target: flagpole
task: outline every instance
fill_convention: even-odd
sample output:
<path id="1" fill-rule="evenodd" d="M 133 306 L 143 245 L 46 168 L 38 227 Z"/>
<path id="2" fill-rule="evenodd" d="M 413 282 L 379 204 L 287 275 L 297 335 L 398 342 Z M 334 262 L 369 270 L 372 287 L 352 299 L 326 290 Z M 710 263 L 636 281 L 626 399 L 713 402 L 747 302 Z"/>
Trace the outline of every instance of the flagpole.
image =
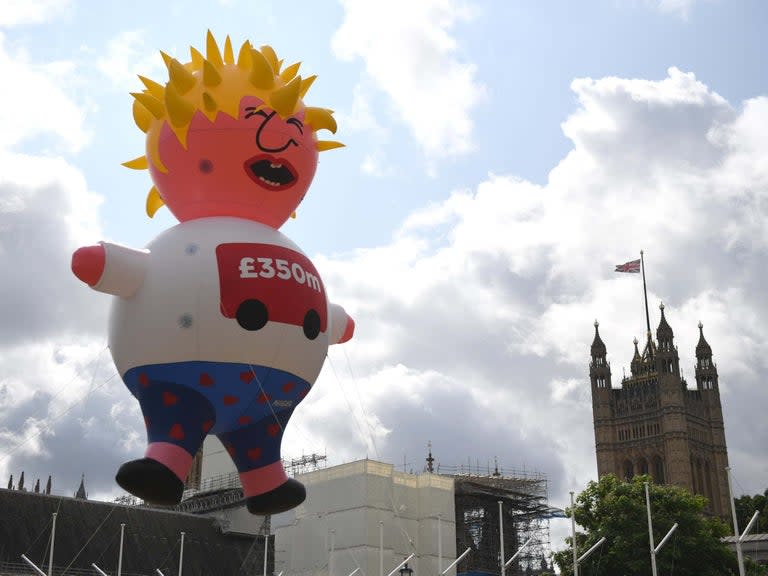
<path id="1" fill-rule="evenodd" d="M 652 358 L 652 349 L 651 330 L 650 325 L 648 304 L 646 282 L 644 266 L 644 253 L 641 249 L 641 267 L 643 279 L 643 285 L 644 299 L 645 309 L 647 328 L 647 336 L 649 356 Z"/>

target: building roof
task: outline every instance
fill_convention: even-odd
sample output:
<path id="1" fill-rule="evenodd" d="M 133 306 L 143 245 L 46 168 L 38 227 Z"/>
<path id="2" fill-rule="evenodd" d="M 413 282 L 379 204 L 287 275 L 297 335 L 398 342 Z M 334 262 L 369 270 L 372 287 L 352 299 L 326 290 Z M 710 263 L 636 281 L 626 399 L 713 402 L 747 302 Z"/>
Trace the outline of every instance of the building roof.
<path id="1" fill-rule="evenodd" d="M 93 574 L 91 563 L 95 563 L 107 573 L 116 573 L 119 550 L 120 524 L 125 523 L 124 548 L 122 570 L 124 576 L 155 575 L 158 567 L 166 574 L 177 574 L 180 545 L 180 533 L 185 532 L 183 570 L 184 576 L 200 576 L 214 574 L 223 576 L 253 574 L 263 569 L 263 536 L 255 538 L 223 534 L 212 518 L 143 507 L 93 501 L 12 490 L 0 489 L 0 563 L 20 564 L 22 553 L 47 571 L 53 512 L 57 513 L 54 552 L 54 574 L 61 574 L 65 568 L 85 570 Z"/>

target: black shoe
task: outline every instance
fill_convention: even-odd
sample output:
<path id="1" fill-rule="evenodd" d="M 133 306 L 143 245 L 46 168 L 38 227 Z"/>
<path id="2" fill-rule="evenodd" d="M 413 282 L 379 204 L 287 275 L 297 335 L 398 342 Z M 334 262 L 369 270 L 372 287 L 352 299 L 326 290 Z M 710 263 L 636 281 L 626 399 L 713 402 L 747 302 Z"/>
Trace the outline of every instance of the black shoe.
<path id="1" fill-rule="evenodd" d="M 306 497 L 306 491 L 304 485 L 294 479 L 289 478 L 286 482 L 271 491 L 255 496 L 249 497 L 246 501 L 247 507 L 250 513 L 260 515 L 264 515 L 275 514 L 289 510 L 296 507 L 304 501 Z"/>
<path id="2" fill-rule="evenodd" d="M 180 502 L 184 488 L 183 482 L 166 466 L 151 458 L 143 458 L 124 463 L 119 469 L 116 476 L 116 481 L 123 489 L 149 503 L 159 505 L 174 505 Z"/>

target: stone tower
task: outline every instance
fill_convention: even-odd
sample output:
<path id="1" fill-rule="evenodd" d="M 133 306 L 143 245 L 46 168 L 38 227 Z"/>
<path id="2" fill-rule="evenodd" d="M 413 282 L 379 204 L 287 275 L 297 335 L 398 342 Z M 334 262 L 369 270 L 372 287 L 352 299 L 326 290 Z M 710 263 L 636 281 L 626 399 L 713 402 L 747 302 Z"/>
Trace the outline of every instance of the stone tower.
<path id="1" fill-rule="evenodd" d="M 703 335 L 703 325 L 699 324 L 700 337 L 696 347 L 695 388 L 690 390 L 680 372 L 678 351 L 674 343 L 674 332 L 665 317 L 663 303 L 660 322 L 656 332 L 656 343 L 649 332 L 642 355 L 636 341 L 630 376 L 623 377 L 620 388 L 613 388 L 606 347 L 599 334 L 597 321 L 591 351 L 590 374 L 598 476 L 612 473 L 626 480 L 637 474 L 650 474 L 656 483 L 678 485 L 707 498 L 709 512 L 726 518 L 730 510 L 727 472 L 728 461 L 716 366 L 712 360 L 712 350 Z"/>

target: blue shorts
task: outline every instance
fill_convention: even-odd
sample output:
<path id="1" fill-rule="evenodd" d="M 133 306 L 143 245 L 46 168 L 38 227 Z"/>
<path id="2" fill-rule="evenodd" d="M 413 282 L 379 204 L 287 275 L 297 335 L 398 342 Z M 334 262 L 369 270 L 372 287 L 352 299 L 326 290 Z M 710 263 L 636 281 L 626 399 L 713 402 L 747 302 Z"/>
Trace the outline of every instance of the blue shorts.
<path id="1" fill-rule="evenodd" d="M 289 373 L 275 368 L 245 364 L 197 361 L 140 366 L 130 369 L 124 376 L 124 383 L 139 402 L 145 419 L 149 443 L 166 442 L 179 446 L 194 456 L 208 433 L 216 434 L 229 452 L 239 471 L 244 472 L 280 460 L 280 445 L 284 428 L 296 406 L 309 392 L 310 386 L 308 382 Z"/>

